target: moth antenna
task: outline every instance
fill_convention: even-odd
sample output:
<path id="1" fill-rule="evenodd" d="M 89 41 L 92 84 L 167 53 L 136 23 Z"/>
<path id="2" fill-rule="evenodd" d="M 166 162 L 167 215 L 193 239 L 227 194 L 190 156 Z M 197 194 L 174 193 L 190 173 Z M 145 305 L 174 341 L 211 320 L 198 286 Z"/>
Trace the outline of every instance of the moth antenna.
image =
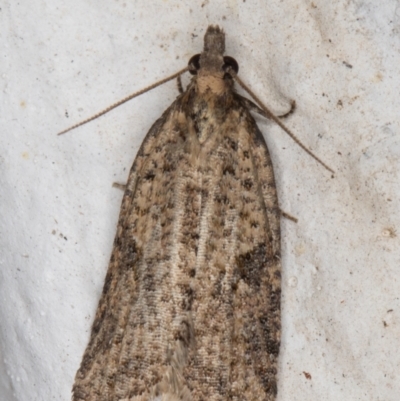
<path id="1" fill-rule="evenodd" d="M 231 75 L 234 79 L 244 90 L 248 92 L 253 99 L 257 102 L 268 118 L 275 122 L 279 126 L 308 154 L 329 171 L 333 174 L 336 172 L 332 169 L 313 153 L 292 133 L 290 129 L 285 126 L 264 104 L 245 83 L 240 79 L 232 68 L 229 68 L 227 72 Z"/>
<path id="2" fill-rule="evenodd" d="M 57 135 L 61 135 L 66 133 L 89 122 L 94 120 L 107 113 L 117 107 L 140 95 L 157 87 L 165 83 L 178 77 L 188 70 L 188 67 L 185 68 L 172 75 L 157 82 L 141 90 L 130 95 L 108 107 L 102 111 L 85 120 L 82 121 L 58 133 Z"/>

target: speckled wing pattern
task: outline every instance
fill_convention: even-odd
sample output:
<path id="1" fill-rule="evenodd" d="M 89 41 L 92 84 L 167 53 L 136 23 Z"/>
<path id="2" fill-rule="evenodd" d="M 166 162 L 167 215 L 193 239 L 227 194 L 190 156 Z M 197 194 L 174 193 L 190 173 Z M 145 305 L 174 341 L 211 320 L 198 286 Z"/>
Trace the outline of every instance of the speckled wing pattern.
<path id="1" fill-rule="evenodd" d="M 232 78 L 224 70 L 224 34 L 221 28 L 210 26 L 206 33 L 204 50 L 200 57 L 198 70 L 188 87 L 154 124 L 143 143 L 131 170 L 123 200 L 111 259 L 89 342 L 73 386 L 73 401 L 146 401 L 275 400 L 277 389 L 276 378 L 280 336 L 280 240 L 279 211 L 272 165 L 266 144 L 243 98 L 234 91 Z"/>

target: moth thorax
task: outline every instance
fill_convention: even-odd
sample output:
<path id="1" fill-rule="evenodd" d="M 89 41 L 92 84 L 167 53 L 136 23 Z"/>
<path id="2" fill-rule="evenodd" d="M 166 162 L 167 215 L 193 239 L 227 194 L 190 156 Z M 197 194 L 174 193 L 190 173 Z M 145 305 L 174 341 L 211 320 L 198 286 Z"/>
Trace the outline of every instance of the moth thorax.
<path id="1" fill-rule="evenodd" d="M 208 93 L 216 95 L 222 95 L 227 89 L 226 83 L 223 78 L 223 74 L 209 74 L 211 73 L 203 74 L 199 73 L 197 78 L 197 82 L 198 92 L 202 94 Z"/>
<path id="2" fill-rule="evenodd" d="M 203 94 L 208 91 L 216 95 L 220 95 L 224 93 L 226 89 L 226 84 L 224 78 L 225 73 L 222 67 L 223 67 L 224 61 L 222 55 L 209 53 L 202 53 L 200 60 L 200 68 L 197 74 L 197 81 L 199 93 Z"/>

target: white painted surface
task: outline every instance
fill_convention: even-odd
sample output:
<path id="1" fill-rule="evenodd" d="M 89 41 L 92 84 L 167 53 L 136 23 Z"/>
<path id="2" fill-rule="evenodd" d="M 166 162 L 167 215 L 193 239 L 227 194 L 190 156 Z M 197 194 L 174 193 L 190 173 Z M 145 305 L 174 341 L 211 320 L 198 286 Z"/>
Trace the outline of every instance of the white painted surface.
<path id="1" fill-rule="evenodd" d="M 85 347 L 101 290 L 112 246 L 122 192 L 111 187 L 114 181 L 124 182 L 141 141 L 152 124 L 178 94 L 173 82 L 146 94 L 86 126 L 60 137 L 54 134 L 135 91 L 184 67 L 191 55 L 201 51 L 204 32 L 208 24 L 221 24 L 227 33 L 227 53 L 239 61 L 241 78 L 276 112 L 285 110 L 290 99 L 297 100 L 297 111 L 285 122 L 299 138 L 337 172 L 334 179 L 277 127 L 258 118 L 273 157 L 282 208 L 299 218 L 298 225 L 283 219 L 283 332 L 279 376 L 279 401 L 329 401 L 354 400 L 398 401 L 400 392 L 400 305 L 399 186 L 400 148 L 399 123 L 400 97 L 400 5 L 396 0 L 368 1 L 244 1 L 194 2 L 168 1 L 44 0 L 18 1 L 4 0 L 0 6 L 2 61 L 0 65 L 1 98 L 0 255 L 0 399 L 6 401 L 69 400 L 71 387 Z"/>

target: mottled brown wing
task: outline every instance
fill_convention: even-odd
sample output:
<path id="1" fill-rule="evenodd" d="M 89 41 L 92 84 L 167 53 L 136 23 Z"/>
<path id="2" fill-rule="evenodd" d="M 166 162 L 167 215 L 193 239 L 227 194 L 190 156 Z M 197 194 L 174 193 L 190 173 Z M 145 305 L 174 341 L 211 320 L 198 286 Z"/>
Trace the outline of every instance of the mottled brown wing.
<path id="1" fill-rule="evenodd" d="M 201 211 L 197 220 L 191 218 L 200 228 L 194 279 L 192 283 L 192 312 L 196 345 L 184 373 L 194 400 L 274 400 L 277 390 L 276 378 L 280 336 L 280 283 L 281 275 L 279 210 L 272 166 L 266 144 L 252 117 L 238 97 L 230 106 L 224 121 L 217 132 L 203 144 L 198 164 L 202 182 L 197 190 Z M 189 213 L 189 205 L 183 214 Z M 183 270 L 185 262 L 181 261 Z"/>
<path id="2" fill-rule="evenodd" d="M 153 126 L 139 152 L 131 171 L 127 189 L 123 200 L 114 247 L 104 287 L 89 342 L 73 388 L 73 400 L 100 401 L 132 400 L 147 401 L 159 396 L 159 400 L 199 401 L 204 400 L 274 400 L 276 392 L 276 370 L 280 333 L 280 246 L 279 213 L 271 161 L 264 140 L 248 110 L 238 97 L 223 107 L 224 115 L 213 125 L 215 105 L 208 112 L 201 101 L 201 114 L 189 107 L 191 94 L 187 92 L 176 101 Z"/>
<path id="3" fill-rule="evenodd" d="M 123 198 L 113 250 L 102 294 L 92 328 L 90 340 L 85 352 L 73 386 L 73 401 L 83 400 L 92 401 L 112 401 L 127 398 L 133 395 L 146 394 L 163 376 L 163 368 L 167 363 L 168 345 L 173 343 L 176 330 L 175 316 L 182 315 L 173 294 L 175 282 L 170 270 L 174 234 L 177 230 L 175 221 L 178 207 L 175 194 L 179 181 L 177 174 L 183 168 L 180 155 L 183 151 L 184 139 L 181 134 L 179 104 L 177 100 L 152 127 L 142 145 L 130 172 L 126 190 Z"/>

